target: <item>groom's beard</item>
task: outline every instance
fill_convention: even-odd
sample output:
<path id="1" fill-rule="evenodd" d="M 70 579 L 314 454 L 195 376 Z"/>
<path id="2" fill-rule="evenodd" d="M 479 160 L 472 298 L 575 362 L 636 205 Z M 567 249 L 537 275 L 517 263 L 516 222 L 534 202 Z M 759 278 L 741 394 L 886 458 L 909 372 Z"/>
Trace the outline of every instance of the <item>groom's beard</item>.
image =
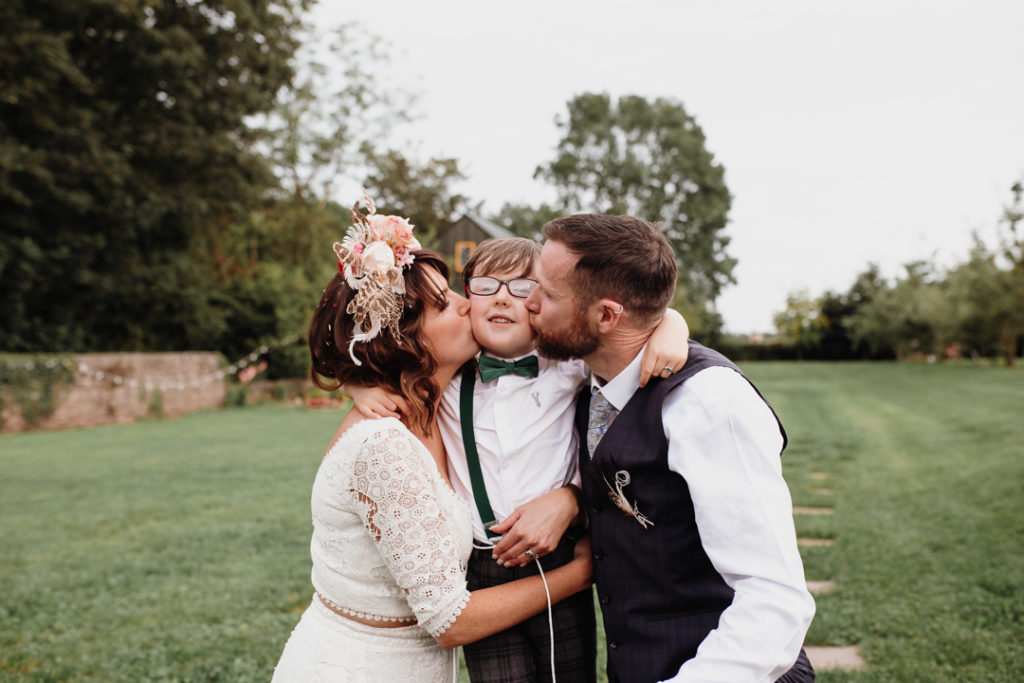
<path id="1" fill-rule="evenodd" d="M 582 358 L 594 352 L 599 347 L 599 338 L 588 330 L 583 315 L 577 312 L 569 325 L 559 330 L 550 330 L 546 332 L 536 331 L 538 352 L 545 357 L 555 360 L 567 360 L 575 358 Z"/>

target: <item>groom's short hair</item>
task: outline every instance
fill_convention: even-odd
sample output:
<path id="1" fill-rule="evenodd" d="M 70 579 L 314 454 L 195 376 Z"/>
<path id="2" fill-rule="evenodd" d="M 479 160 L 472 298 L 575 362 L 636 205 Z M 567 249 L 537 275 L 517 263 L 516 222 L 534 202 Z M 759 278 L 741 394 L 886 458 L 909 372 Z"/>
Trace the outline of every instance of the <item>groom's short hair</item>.
<path id="1" fill-rule="evenodd" d="M 640 323 L 651 323 L 660 319 L 673 298 L 677 275 L 677 266 L 671 245 L 655 224 L 636 217 L 598 214 L 580 214 L 551 220 L 543 228 L 544 237 L 564 245 L 579 258 L 568 279 L 583 306 L 605 297 L 619 301 Z"/>

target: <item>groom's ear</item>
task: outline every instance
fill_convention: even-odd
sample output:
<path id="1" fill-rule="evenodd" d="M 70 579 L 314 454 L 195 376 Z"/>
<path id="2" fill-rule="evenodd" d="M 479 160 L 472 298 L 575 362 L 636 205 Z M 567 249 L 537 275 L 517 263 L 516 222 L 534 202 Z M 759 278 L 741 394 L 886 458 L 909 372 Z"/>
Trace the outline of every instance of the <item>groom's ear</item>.
<path id="1" fill-rule="evenodd" d="M 624 309 L 623 305 L 614 299 L 608 298 L 601 298 L 592 305 L 593 311 L 592 319 L 595 320 L 598 332 L 603 334 L 614 330 L 620 323 Z"/>

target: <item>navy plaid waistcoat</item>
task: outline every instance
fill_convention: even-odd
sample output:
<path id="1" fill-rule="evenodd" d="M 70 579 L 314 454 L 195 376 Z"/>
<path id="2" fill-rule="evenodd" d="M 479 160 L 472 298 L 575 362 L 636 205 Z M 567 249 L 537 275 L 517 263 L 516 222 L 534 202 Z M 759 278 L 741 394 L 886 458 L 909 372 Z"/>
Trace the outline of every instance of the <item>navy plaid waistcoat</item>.
<path id="1" fill-rule="evenodd" d="M 590 459 L 582 436 L 580 456 L 584 499 L 590 518 L 595 578 L 607 638 L 609 679 L 614 672 L 624 683 L 658 681 L 675 675 L 683 663 L 694 656 L 699 645 L 718 623 L 721 612 L 732 602 L 733 592 L 712 565 L 702 547 L 687 484 L 681 476 L 667 468 L 668 446 L 660 413 L 667 394 L 705 367 L 722 366 L 739 371 L 734 364 L 717 352 L 691 341 L 688 360 L 682 371 L 668 378 L 653 378 L 646 387 L 638 390 L 612 423 Z M 627 501 L 654 524 L 646 528 L 615 505 L 607 495 L 620 470 L 628 471 L 631 483 L 623 489 Z M 580 393 L 576 417 L 579 434 L 586 435 L 590 393 L 589 386 Z"/>

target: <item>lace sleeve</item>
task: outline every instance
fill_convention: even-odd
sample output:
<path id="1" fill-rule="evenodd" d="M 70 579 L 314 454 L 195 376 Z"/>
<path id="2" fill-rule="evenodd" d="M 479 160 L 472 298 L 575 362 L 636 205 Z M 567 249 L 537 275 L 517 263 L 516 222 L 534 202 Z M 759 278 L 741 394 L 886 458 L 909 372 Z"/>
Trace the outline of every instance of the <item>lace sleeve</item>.
<path id="1" fill-rule="evenodd" d="M 359 446 L 355 459 L 351 489 L 357 511 L 395 581 L 403 591 L 421 627 L 434 636 L 443 633 L 461 612 L 469 598 L 464 569 L 459 557 L 453 528 L 443 511 L 431 482 L 433 478 L 420 443 L 404 428 L 382 426 Z"/>

